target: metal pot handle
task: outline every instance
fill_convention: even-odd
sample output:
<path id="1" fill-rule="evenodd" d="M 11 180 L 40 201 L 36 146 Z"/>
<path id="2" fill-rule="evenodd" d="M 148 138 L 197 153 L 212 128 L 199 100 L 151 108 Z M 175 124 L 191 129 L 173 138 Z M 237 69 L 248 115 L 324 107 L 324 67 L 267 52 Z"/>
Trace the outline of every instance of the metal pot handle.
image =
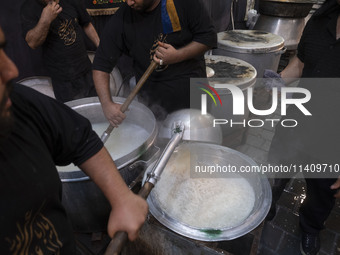
<path id="1" fill-rule="evenodd" d="M 281 55 L 285 53 L 287 49 L 288 48 L 284 47 L 282 49 L 276 52 L 275 53 L 276 57 L 278 55 Z"/>
<path id="2" fill-rule="evenodd" d="M 130 165 L 127 169 L 131 170 L 140 165 L 141 165 L 145 168 L 146 168 L 159 157 L 160 152 L 160 148 L 154 145 L 152 145 L 143 155 L 141 160 L 138 160 Z M 90 177 L 86 175 L 83 171 L 77 171 L 77 175 L 72 178 L 64 178 L 63 179 L 62 174 L 59 173 L 61 181 L 65 183 L 81 182 L 85 181 L 90 180 Z"/>
<path id="3" fill-rule="evenodd" d="M 174 123 L 175 129 L 173 129 L 173 135 L 171 139 L 164 150 L 161 156 L 157 161 L 141 190 L 139 191 L 138 195 L 143 198 L 146 199 L 159 178 L 165 166 L 172 154 L 172 153 L 178 144 L 182 139 L 183 135 L 184 127 L 183 123 L 179 122 L 180 123 Z M 128 239 L 127 233 L 122 231 L 118 231 L 110 242 L 106 250 L 104 255 L 118 255 L 124 246 Z"/>
<path id="4" fill-rule="evenodd" d="M 160 148 L 157 146 L 153 145 L 143 154 L 142 158 L 131 164 L 128 168 L 130 170 L 134 169 L 136 167 L 140 166 L 140 165 L 146 168 L 159 157 L 160 153 Z"/>

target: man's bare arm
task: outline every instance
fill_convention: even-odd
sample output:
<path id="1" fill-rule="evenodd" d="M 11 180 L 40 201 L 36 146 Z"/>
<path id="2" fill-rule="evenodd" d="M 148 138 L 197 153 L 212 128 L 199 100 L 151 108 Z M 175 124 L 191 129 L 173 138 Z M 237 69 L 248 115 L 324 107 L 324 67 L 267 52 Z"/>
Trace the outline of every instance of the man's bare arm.
<path id="1" fill-rule="evenodd" d="M 32 29 L 27 32 L 25 39 L 30 48 L 35 49 L 40 46 L 44 43 L 48 34 L 50 26 L 52 22 L 58 15 L 62 10 L 62 8 L 57 2 L 51 1 L 46 6 L 43 10 L 40 18 L 36 26 Z"/>

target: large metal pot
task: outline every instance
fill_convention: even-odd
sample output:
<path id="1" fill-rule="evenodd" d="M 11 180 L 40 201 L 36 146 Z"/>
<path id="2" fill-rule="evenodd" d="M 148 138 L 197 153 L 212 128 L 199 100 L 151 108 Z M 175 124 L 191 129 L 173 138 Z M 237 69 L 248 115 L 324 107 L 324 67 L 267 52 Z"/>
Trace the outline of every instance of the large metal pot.
<path id="1" fill-rule="evenodd" d="M 100 190 L 81 170 L 74 166 L 72 169 L 63 170 L 63 168 L 58 168 L 58 172 L 62 182 L 63 188 L 63 203 L 71 220 L 74 230 L 80 232 L 94 232 L 106 230 L 106 225 L 110 210 L 110 205 Z M 142 144 L 135 144 L 132 150 L 117 158 L 113 155 L 117 167 L 127 184 L 134 180 L 137 176 L 145 168 L 139 167 L 135 167 L 138 162 L 149 160 L 152 161 L 151 157 L 155 155 L 157 150 L 152 146 L 157 136 L 157 127 L 155 118 L 152 112 L 145 106 L 140 103 L 133 101 L 129 107 L 129 111 L 126 112 L 126 118 L 124 121 L 127 125 L 131 124 L 137 128 L 143 128 L 148 132 L 148 136 Z M 106 122 L 99 99 L 97 97 L 85 98 L 65 103 L 74 110 L 89 119 L 92 124 Z M 126 98 L 114 97 L 114 102 L 123 103 Z M 124 147 L 127 143 L 134 143 L 134 140 L 127 140 L 122 144 L 117 145 Z"/>
<path id="2" fill-rule="evenodd" d="M 225 84 L 234 85 L 241 89 L 244 95 L 244 98 L 247 98 L 247 88 L 255 86 L 257 72 L 255 68 L 250 64 L 240 59 L 230 57 L 213 55 L 209 55 L 205 57 L 206 65 L 210 67 L 215 71 L 215 75 L 209 79 L 209 83 L 213 88 L 217 84 Z M 249 109 L 245 106 L 245 111 L 244 115 L 233 115 L 233 97 L 231 93 L 228 89 L 223 89 L 215 88 L 221 99 L 222 105 L 216 106 L 212 100 L 209 101 L 208 107 L 208 112 L 218 119 L 225 119 L 229 121 L 232 120 L 239 123 L 249 118 Z M 242 129 L 242 125 L 229 126 L 227 125 L 221 125 L 223 136 L 227 138 L 232 132 Z"/>
<path id="3" fill-rule="evenodd" d="M 32 77 L 28 77 L 23 79 L 18 82 L 19 83 L 23 85 L 27 86 L 40 92 L 41 93 L 53 98 L 55 98 L 54 92 L 53 90 L 51 78 L 46 76 L 34 76 Z"/>
<path id="4" fill-rule="evenodd" d="M 312 8 L 313 4 L 317 2 L 318 1 L 312 0 L 260 0 L 259 8 L 259 12 L 262 14 L 272 16 L 282 17 L 289 18 L 303 18 L 307 16 Z"/>
<path id="5" fill-rule="evenodd" d="M 168 212 L 161 208 L 160 202 L 155 194 L 155 188 L 150 194 L 147 200 L 149 205 L 149 209 L 153 216 L 166 227 L 182 235 L 193 239 L 205 241 L 212 241 L 231 240 L 237 238 L 246 234 L 258 226 L 263 221 L 269 210 L 271 203 L 271 189 L 267 178 L 256 173 L 251 173 L 237 173 L 238 176 L 246 179 L 253 189 L 255 197 L 255 202 L 249 216 L 244 220 L 236 225 L 223 228 L 208 228 L 210 227 L 200 228 L 191 226 L 176 219 Z M 190 174 L 190 178 L 211 178 L 216 181 L 219 178 L 224 178 L 235 177 L 235 173 L 221 173 L 213 176 L 208 173 L 204 174 L 201 173 L 197 174 L 194 170 L 196 165 L 202 164 L 206 165 L 235 166 L 238 171 L 243 167 L 249 167 L 249 169 L 258 169 L 257 164 L 247 156 L 237 151 L 218 145 L 203 143 L 183 143 L 178 146 L 175 151 L 182 153 L 182 150 L 190 150 Z M 152 169 L 151 165 L 145 175 Z M 214 200 L 213 194 L 210 200 Z M 164 186 L 157 186 L 162 189 Z M 157 182 L 156 186 L 161 184 Z"/>
<path id="6" fill-rule="evenodd" d="M 284 39 L 280 36 L 268 32 L 255 30 L 231 30 L 218 33 L 218 48 L 213 50 L 213 55 L 223 55 L 243 60 L 254 66 L 257 72 L 257 77 L 262 79 L 265 68 L 277 71 L 281 55 L 285 52 L 284 43 Z"/>
<path id="7" fill-rule="evenodd" d="M 265 31 L 282 36 L 284 39 L 284 44 L 287 50 L 293 50 L 297 49 L 297 46 L 300 40 L 303 30 L 305 26 L 305 18 L 292 18 L 278 17 L 266 15 L 261 14 L 258 19 L 254 27 L 255 30 L 260 30 Z"/>

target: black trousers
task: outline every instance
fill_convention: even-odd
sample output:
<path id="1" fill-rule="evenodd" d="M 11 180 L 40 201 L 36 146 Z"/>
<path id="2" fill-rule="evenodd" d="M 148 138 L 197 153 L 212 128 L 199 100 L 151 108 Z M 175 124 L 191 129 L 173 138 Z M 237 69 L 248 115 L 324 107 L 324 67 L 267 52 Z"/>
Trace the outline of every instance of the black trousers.
<path id="1" fill-rule="evenodd" d="M 328 217 L 334 207 L 335 201 L 334 195 L 337 191 L 329 189 L 330 187 L 337 179 L 305 179 L 307 185 L 306 198 L 302 205 L 300 209 L 300 227 L 304 232 L 318 234 L 324 227 L 324 223 Z"/>
<path id="2" fill-rule="evenodd" d="M 304 232 L 309 233 L 316 234 L 320 232 L 324 227 L 324 223 L 333 209 L 335 202 L 334 194 L 338 191 L 334 190 L 331 190 L 330 187 L 337 179 L 318 179 L 306 178 L 306 198 L 300 208 L 299 215 L 300 227 Z M 278 179 L 275 179 L 274 184 L 272 188 L 273 197 L 271 210 L 275 210 L 275 206 L 281 195 L 285 187 L 290 180 L 289 178 L 282 178 Z"/>
<path id="3" fill-rule="evenodd" d="M 52 76 L 52 85 L 54 92 L 55 96 L 58 101 L 65 102 L 87 97 L 97 96 L 92 75 L 92 71 L 90 70 L 79 78 L 71 80 L 61 80 Z"/>
<path id="4" fill-rule="evenodd" d="M 300 208 L 299 217 L 301 229 L 305 232 L 315 234 L 320 232 L 324 227 L 324 223 L 334 207 L 335 201 L 334 195 L 338 191 L 330 189 L 330 186 L 336 182 L 337 178 L 309 178 L 305 177 L 306 185 L 306 197 Z M 289 155 L 295 155 L 292 157 L 286 157 L 290 153 L 282 154 L 281 160 L 274 162 L 280 164 L 286 164 L 307 165 L 318 163 L 323 163 L 306 155 L 306 154 L 295 151 L 295 153 Z M 275 210 L 276 204 L 285 188 L 287 184 L 294 175 L 287 175 L 286 178 L 278 178 L 274 180 L 274 184 L 272 188 L 272 204 L 270 213 L 272 217 Z M 274 151 L 270 151 L 270 156 Z M 275 159 L 279 159 L 278 155 Z"/>

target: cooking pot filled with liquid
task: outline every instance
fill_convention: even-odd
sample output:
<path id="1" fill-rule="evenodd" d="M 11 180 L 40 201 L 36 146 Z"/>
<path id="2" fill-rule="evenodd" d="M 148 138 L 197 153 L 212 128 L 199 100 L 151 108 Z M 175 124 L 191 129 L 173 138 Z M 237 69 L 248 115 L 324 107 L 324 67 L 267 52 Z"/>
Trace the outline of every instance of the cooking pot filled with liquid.
<path id="1" fill-rule="evenodd" d="M 157 135 L 158 131 L 155 118 L 152 112 L 145 106 L 140 103 L 133 101 L 126 112 L 126 118 L 121 125 L 113 130 L 110 137 L 105 145 L 114 160 L 117 167 L 126 183 L 129 184 L 145 169 L 142 167 L 137 167 L 138 163 L 145 163 L 147 168 L 148 163 L 143 161 L 151 161 L 157 155 L 157 150 L 153 145 Z M 63 203 L 71 220 L 74 230 L 82 232 L 93 232 L 106 230 L 106 225 L 110 210 L 110 205 L 98 187 L 78 167 L 71 165 L 57 168 L 63 187 Z M 109 124 L 104 116 L 100 102 L 97 97 L 92 97 L 72 101 L 65 103 L 70 107 L 77 112 L 90 120 L 93 128 L 100 137 Z M 126 98 L 113 97 L 113 101 L 122 104 Z"/>

